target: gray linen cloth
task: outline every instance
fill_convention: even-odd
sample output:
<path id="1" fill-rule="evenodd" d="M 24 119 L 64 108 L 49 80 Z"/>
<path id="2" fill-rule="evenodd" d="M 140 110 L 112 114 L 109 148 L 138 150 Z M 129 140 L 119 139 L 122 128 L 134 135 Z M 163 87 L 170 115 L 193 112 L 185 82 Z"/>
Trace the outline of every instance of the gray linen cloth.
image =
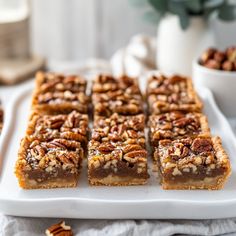
<path id="1" fill-rule="evenodd" d="M 155 236 L 184 235 L 207 235 L 211 236 L 216 235 L 225 235 L 230 236 L 236 235 L 236 217 L 231 219 L 207 220 L 90 220 L 66 219 L 66 224 L 71 226 L 75 236 L 127 236 L 147 236 L 145 235 Z M 34 236 L 44 235 L 46 229 L 53 224 L 57 223 L 64 219 L 32 218 L 5 216 L 0 214 L 0 236 Z M 230 123 L 236 134 L 236 119 L 231 119 Z"/>
<path id="2" fill-rule="evenodd" d="M 183 235 L 236 235 L 236 218 L 234 219 L 204 220 L 90 220 L 68 219 L 65 220 L 67 224 L 71 226 L 75 236 L 102 236 L 104 235 L 113 236 L 144 236 L 148 235 L 153 236 Z M 135 43 L 137 47 L 141 48 L 145 53 L 135 55 L 132 45 L 128 45 L 128 49 L 118 50 L 113 57 L 111 61 L 111 66 L 107 61 L 101 60 L 90 60 L 85 63 L 81 64 L 74 63 L 74 65 L 64 63 L 60 64 L 56 63 L 51 63 L 51 69 L 55 71 L 68 71 L 79 72 L 85 74 L 96 73 L 100 71 L 112 72 L 118 75 L 124 73 L 136 76 L 152 68 L 144 65 L 150 65 L 149 58 L 146 57 L 150 55 L 148 41 L 153 43 L 153 39 L 148 40 L 147 37 L 138 36 L 131 40 L 131 44 Z M 58 223 L 61 219 L 30 218 L 9 216 L 0 215 L 0 236 L 34 236 L 44 235 L 46 229 L 53 224 Z M 135 70 L 133 70 L 133 60 L 125 60 L 126 57 L 130 58 L 131 57 L 137 61 Z M 230 122 L 236 134 L 236 120 L 231 119 Z"/>
<path id="3" fill-rule="evenodd" d="M 167 236 L 176 234 L 181 235 L 236 235 L 236 219 L 206 220 L 140 220 L 85 220 L 67 219 L 65 223 L 72 227 L 75 236 L 124 236 L 144 236 L 148 235 L 153 236 Z M 53 224 L 58 223 L 61 219 L 53 219 L 29 218 L 6 216 L 1 215 L 0 218 L 0 236 L 39 236 L 44 235 L 46 228 Z"/>

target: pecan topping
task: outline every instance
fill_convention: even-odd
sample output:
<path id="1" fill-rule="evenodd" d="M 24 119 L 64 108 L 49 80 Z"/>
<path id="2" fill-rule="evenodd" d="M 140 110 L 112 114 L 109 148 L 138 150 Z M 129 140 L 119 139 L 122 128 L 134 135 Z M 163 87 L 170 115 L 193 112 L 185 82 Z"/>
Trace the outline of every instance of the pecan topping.
<path id="1" fill-rule="evenodd" d="M 83 92 L 81 93 L 73 93 L 69 91 L 64 91 L 66 92 L 48 92 L 44 94 L 39 94 L 38 96 L 38 100 L 39 104 L 43 104 L 47 103 L 52 104 L 57 104 L 65 102 L 71 102 L 79 104 L 85 104 L 88 102 L 88 98 Z"/>
<path id="2" fill-rule="evenodd" d="M 113 115 L 108 118 L 101 117 L 97 116 L 95 116 L 94 125 L 95 129 L 97 127 L 103 128 L 108 127 L 110 127 L 111 132 L 116 132 L 116 131 L 120 134 L 126 130 L 131 129 L 138 131 L 140 131 L 144 130 L 145 124 L 145 116 L 142 114 L 131 116 L 125 116 L 119 115 L 116 113 L 113 114 Z"/>
<path id="3" fill-rule="evenodd" d="M 40 167 L 38 168 L 46 169 L 51 172 L 53 169 L 58 168 L 64 167 L 69 168 L 73 171 L 78 171 L 79 160 L 83 157 L 83 152 L 81 148 L 80 143 L 76 141 L 72 141 L 64 139 L 54 139 L 54 140 L 46 142 L 35 140 L 28 145 L 30 146 L 26 150 L 26 160 L 30 167 L 34 169 Z M 47 166 L 54 166 L 52 168 L 48 169 Z"/>
<path id="4" fill-rule="evenodd" d="M 196 93 L 194 92 L 193 87 L 191 80 L 185 77 L 177 76 L 177 75 L 169 77 L 164 76 L 160 75 L 158 76 L 154 76 L 149 79 L 147 89 L 148 102 L 150 113 L 159 114 L 175 110 L 186 111 L 200 111 L 202 107 L 202 103 L 199 100 Z"/>
<path id="5" fill-rule="evenodd" d="M 31 136 L 40 140 L 50 140 L 58 138 L 80 141 L 84 144 L 88 143 L 87 142 L 88 119 L 88 116 L 74 111 L 69 114 L 53 115 L 40 115 L 34 114 L 31 122 L 30 127 L 34 127 L 27 130 L 27 134 Z"/>
<path id="6" fill-rule="evenodd" d="M 59 91 L 64 91 L 69 90 L 73 92 L 84 92 L 86 88 L 86 80 L 78 76 L 72 75 L 68 75 L 68 76 L 60 74 L 52 73 L 44 73 L 40 72 L 36 75 L 39 85 L 40 93 L 52 92 Z"/>
<path id="7" fill-rule="evenodd" d="M 47 236 L 73 236 L 73 233 L 70 226 L 66 225 L 64 221 L 59 222 L 61 223 L 55 224 L 51 226 L 45 231 L 46 235 Z"/>
<path id="8" fill-rule="evenodd" d="M 107 75 L 100 75 L 94 80 L 93 89 L 92 87 L 93 92 L 101 93 L 104 92 L 109 92 L 117 90 L 120 90 L 125 91 L 129 93 L 140 93 L 140 91 L 138 87 L 137 80 L 134 78 L 133 78 L 126 76 L 122 76 L 118 78 L 115 78 L 111 76 Z"/>
<path id="9" fill-rule="evenodd" d="M 114 115 L 109 118 L 99 117 L 95 118 L 94 127 L 94 129 L 92 133 L 92 139 L 93 139 L 100 142 L 108 141 L 112 142 L 112 144 L 116 146 L 121 144 L 124 143 L 124 144 L 137 143 L 141 144 L 141 142 L 142 142 L 145 143 L 145 139 L 144 142 L 143 141 L 144 137 L 144 117 L 143 115 L 131 116 L 119 116 L 115 113 Z M 133 129 L 131 120 L 135 120 L 136 124 L 136 130 Z M 139 128 L 140 130 L 137 129 Z"/>
<path id="10" fill-rule="evenodd" d="M 181 112 L 173 112 L 167 113 L 160 115 L 153 115 L 149 117 L 149 121 L 150 133 L 151 141 L 153 145 L 157 145 L 160 139 L 170 139 L 174 140 L 178 139 L 182 139 L 186 137 L 195 137 L 200 134 L 205 133 L 209 133 L 209 127 L 207 123 L 207 118 L 203 115 L 199 113 L 191 113 Z"/>

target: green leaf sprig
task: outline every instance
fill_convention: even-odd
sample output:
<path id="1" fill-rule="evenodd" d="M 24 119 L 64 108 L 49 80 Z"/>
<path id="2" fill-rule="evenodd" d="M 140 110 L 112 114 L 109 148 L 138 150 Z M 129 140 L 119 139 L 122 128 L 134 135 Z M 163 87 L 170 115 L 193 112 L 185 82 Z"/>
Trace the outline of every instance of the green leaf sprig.
<path id="1" fill-rule="evenodd" d="M 232 21 L 236 19 L 236 4 L 232 4 L 229 0 L 128 0 L 131 4 L 137 7 L 141 7 L 148 4 L 151 9 L 144 13 L 144 19 L 148 21 L 153 23 L 158 24 L 165 15 L 169 13 L 176 15 L 179 17 L 180 24 L 182 29 L 187 29 L 190 23 L 190 18 L 193 16 L 200 16 L 204 18 L 204 19 L 208 19 L 212 14 L 212 13 L 216 12 L 219 18 L 224 21 Z"/>

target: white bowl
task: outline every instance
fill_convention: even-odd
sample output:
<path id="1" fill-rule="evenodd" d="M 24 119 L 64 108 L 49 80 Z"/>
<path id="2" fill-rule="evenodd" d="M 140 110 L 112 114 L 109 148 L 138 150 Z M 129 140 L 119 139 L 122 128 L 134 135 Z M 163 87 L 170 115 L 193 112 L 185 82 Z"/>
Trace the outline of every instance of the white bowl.
<path id="1" fill-rule="evenodd" d="M 195 60 L 193 63 L 193 80 L 195 85 L 198 86 L 203 86 L 209 88 L 213 93 L 217 103 L 224 114 L 228 117 L 235 117 L 236 119 L 236 72 L 234 72 L 222 71 L 213 69 L 209 69 L 201 65 Z"/>

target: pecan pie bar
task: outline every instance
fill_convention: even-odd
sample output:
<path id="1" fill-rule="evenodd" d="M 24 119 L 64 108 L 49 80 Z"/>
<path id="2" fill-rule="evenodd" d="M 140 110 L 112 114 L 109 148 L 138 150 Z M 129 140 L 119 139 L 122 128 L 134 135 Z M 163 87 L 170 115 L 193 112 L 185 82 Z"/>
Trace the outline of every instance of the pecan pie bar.
<path id="1" fill-rule="evenodd" d="M 222 146 L 220 137 L 215 137 L 211 138 L 202 136 L 203 137 L 187 138 L 173 141 L 169 140 L 161 140 L 154 154 L 158 162 L 160 176 L 163 189 L 207 189 L 212 190 L 221 189 L 226 181 L 231 172 L 230 162 L 228 157 Z"/>
<path id="2" fill-rule="evenodd" d="M 39 72 L 36 76 L 36 88 L 33 96 L 32 105 L 34 110 L 35 108 L 38 112 L 49 113 L 68 113 L 75 110 L 81 113 L 87 113 L 88 107 L 88 102 L 89 100 L 85 93 L 86 87 L 86 81 L 78 76 L 66 76 L 58 74 L 50 73 L 45 73 Z"/>
<path id="3" fill-rule="evenodd" d="M 46 141 L 59 138 L 78 141 L 82 144 L 83 148 L 87 148 L 88 136 L 88 115 L 79 113 L 75 111 L 68 114 L 48 115 L 42 115 L 35 113 L 32 114 L 27 130 L 27 135 L 32 138 Z"/>
<path id="4" fill-rule="evenodd" d="M 15 172 L 21 187 L 27 189 L 47 188 L 70 187 L 75 187 L 77 184 L 78 177 L 83 157 L 83 151 L 79 142 L 63 139 L 56 139 L 49 141 L 42 141 L 35 139 L 31 139 L 26 137 L 22 140 L 20 149 L 18 154 L 18 158 L 15 169 Z"/>
<path id="5" fill-rule="evenodd" d="M 158 115 L 151 115 L 149 118 L 149 125 L 150 141 L 152 145 L 157 146 L 160 139 L 171 139 L 173 140 L 188 137 L 192 137 L 197 136 L 200 134 L 208 134 L 210 137 L 210 131 L 207 119 L 203 114 L 199 113 L 195 113 L 193 112 L 187 113 L 179 111 L 175 111 L 171 112 Z"/>
<path id="6" fill-rule="evenodd" d="M 94 112 L 94 116 L 95 115 L 108 117 L 114 113 L 118 113 L 122 115 L 134 115 L 143 113 L 143 98 L 138 85 L 137 79 L 125 76 L 117 78 L 114 78 L 110 76 L 100 75 L 95 80 L 92 87 L 93 94 L 92 95 L 92 100 Z"/>
<path id="7" fill-rule="evenodd" d="M 88 146 L 88 171 L 89 181 L 91 185 L 108 185 L 112 186 L 133 185 L 138 185 L 145 184 L 148 178 L 147 167 L 147 152 L 145 148 L 144 121 L 144 115 L 130 116 L 122 116 L 115 114 L 109 118 L 99 117 L 96 118 L 91 139 Z"/>
<path id="8" fill-rule="evenodd" d="M 165 77 L 163 74 L 158 76 L 153 76 L 149 79 L 147 87 L 147 95 L 149 110 L 150 114 L 158 114 L 162 113 L 176 110 L 193 112 L 200 112 L 203 106 L 202 103 L 193 88 L 192 81 L 188 78 L 175 75 L 171 77 Z"/>

